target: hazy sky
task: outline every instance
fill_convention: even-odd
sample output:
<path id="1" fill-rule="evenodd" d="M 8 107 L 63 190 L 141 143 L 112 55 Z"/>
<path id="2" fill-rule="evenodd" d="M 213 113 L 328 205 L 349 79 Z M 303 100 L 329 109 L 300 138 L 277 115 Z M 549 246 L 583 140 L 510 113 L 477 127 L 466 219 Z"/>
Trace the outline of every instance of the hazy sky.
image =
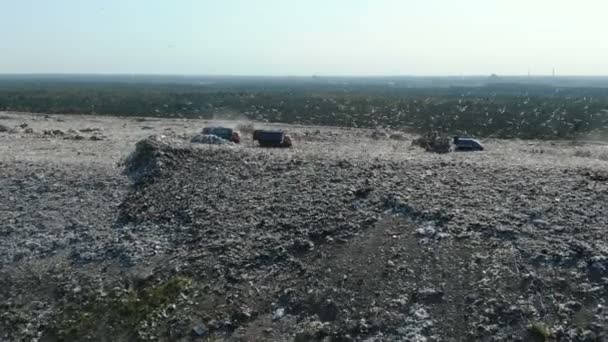
<path id="1" fill-rule="evenodd" d="M 608 75 L 608 1 L 602 0 L 197 0 L 0 0 L 0 73 L 129 73 L 184 74 L 281 75 L 408 75 L 526 74 L 529 67 L 533 74 L 550 74 L 553 67 L 562 75 Z"/>

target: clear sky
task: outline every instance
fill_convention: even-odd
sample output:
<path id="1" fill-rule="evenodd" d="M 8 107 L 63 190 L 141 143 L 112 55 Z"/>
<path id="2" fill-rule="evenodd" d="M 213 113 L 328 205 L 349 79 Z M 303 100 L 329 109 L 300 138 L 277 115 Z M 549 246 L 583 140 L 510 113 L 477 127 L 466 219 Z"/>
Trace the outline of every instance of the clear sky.
<path id="1" fill-rule="evenodd" d="M 561 75 L 608 75 L 608 1 L 603 0 L 135 0 L 0 0 L 0 73 L 108 73 L 262 75 L 483 75 L 494 73 L 504 75 L 526 74 L 529 68 L 533 74 L 550 74 L 553 67 Z"/>

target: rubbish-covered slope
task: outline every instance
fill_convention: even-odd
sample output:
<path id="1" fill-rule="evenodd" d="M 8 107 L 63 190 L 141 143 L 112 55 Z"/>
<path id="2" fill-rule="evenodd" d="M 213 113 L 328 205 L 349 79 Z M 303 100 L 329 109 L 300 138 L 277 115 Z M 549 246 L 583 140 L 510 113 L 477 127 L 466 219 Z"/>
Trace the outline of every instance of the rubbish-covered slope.
<path id="1" fill-rule="evenodd" d="M 606 329 L 605 299 L 608 273 L 608 247 L 605 236 L 607 183 L 598 171 L 583 169 L 511 167 L 440 161 L 431 162 L 347 159 L 300 158 L 291 154 L 268 154 L 260 149 L 243 150 L 223 147 L 177 148 L 161 144 L 156 146 L 161 157 L 155 176 L 136 186 L 121 205 L 121 230 L 161 232 L 176 253 L 167 269 L 192 277 L 197 300 L 207 303 L 181 308 L 186 316 L 204 313 L 203 321 L 213 334 L 229 337 L 284 339 L 294 335 L 303 340 L 327 337 L 338 339 L 377 337 L 384 339 L 481 339 L 508 340 L 550 336 L 566 339 L 604 338 Z"/>
<path id="2" fill-rule="evenodd" d="M 294 139 L 293 149 L 262 149 L 245 137 L 239 145 L 210 146 L 189 142 L 208 122 L 196 120 L 125 119 L 95 116 L 50 116 L 2 113 L 2 125 L 14 128 L 0 136 L 0 340 L 79 341 L 300 340 L 457 340 L 534 340 L 589 341 L 606 339 L 607 240 L 606 236 L 607 146 L 602 142 L 484 140 L 485 152 L 434 154 L 410 145 L 413 135 L 375 130 L 257 124 L 251 126 L 286 130 Z M 153 133 L 157 139 L 143 139 Z"/>

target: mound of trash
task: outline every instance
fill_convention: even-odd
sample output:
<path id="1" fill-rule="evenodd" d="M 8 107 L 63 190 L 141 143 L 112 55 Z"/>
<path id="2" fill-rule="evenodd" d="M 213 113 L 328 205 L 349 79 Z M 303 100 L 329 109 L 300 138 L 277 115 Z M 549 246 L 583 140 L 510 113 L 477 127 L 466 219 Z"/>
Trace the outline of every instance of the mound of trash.
<path id="1" fill-rule="evenodd" d="M 608 243 L 606 239 L 608 176 L 602 166 L 516 164 L 460 158 L 458 154 L 428 157 L 415 152 L 410 159 L 366 159 L 353 154 L 273 153 L 253 148 L 198 147 L 163 136 L 152 136 L 137 143 L 134 151 L 124 162 L 124 171 L 137 185 L 129 187 L 114 172 L 76 177 L 70 166 L 45 175 L 14 169 L 12 178 L 0 179 L 7 198 L 22 191 L 16 202 L 5 201 L 14 214 L 3 216 L 4 257 L 20 269 L 34 252 L 52 264 L 47 273 L 13 272 L 13 279 L 0 272 L 0 297 L 0 340 L 95 340 L 101 333 L 119 340 L 170 341 L 202 340 L 339 341 L 603 341 L 608 339 Z M 21 227 L 23 208 L 42 213 L 62 192 L 67 189 L 59 219 L 70 216 L 70 221 L 47 227 L 49 216 L 37 216 Z M 65 246 L 66 263 L 47 258 L 64 251 L 55 246 Z M 42 230 L 49 243 L 36 241 Z M 27 228 L 32 232 L 24 238 L 15 238 Z M 334 136 L 324 131 L 321 138 L 328 140 Z M 5 162 L 3 171 L 16 167 Z"/>
<path id="2" fill-rule="evenodd" d="M 551 336 L 577 340 L 579 333 L 570 322 L 580 309 L 571 311 L 559 305 L 564 301 L 594 313 L 597 305 L 608 304 L 603 299 L 608 272 L 605 244 L 589 238 L 608 222 L 601 214 L 605 207 L 599 199 L 591 200 L 579 186 L 585 175 L 553 170 L 491 168 L 475 174 L 474 181 L 470 181 L 470 169 L 464 164 L 402 162 L 355 162 L 351 160 L 295 159 L 291 156 L 260 154 L 250 150 L 224 149 L 191 149 L 188 156 L 152 182 L 132 190 L 119 207 L 124 229 L 134 229 L 141 235 L 158 234 L 154 241 L 171 241 L 182 254 L 167 270 L 178 268 L 201 282 L 201 299 L 215 302 L 204 323 L 211 335 L 238 340 L 239 333 L 256 335 L 258 326 L 273 330 L 266 337 L 278 340 L 295 333 L 301 340 L 384 338 L 403 341 L 413 336 L 435 340 L 464 335 L 470 340 L 484 339 L 490 331 L 499 340 L 528 339 L 535 323 L 545 325 Z M 156 164 L 167 165 L 184 151 L 155 142 L 140 142 L 138 150 Z M 605 321 L 599 316 L 586 320 L 581 332 L 603 336 L 605 330 L 593 326 Z M 563 288 L 563 281 L 575 273 L 578 284 Z M 537 190 L 539 182 L 552 201 L 551 206 Z M 187 305 L 180 308 L 186 317 L 198 317 Z M 551 297 L 559 290 L 562 302 L 551 302 Z M 562 191 L 573 199 L 556 200 Z M 575 214 L 584 206 L 587 214 Z M 462 325 L 451 323 L 457 320 L 469 322 Z"/>
<path id="3" fill-rule="evenodd" d="M 57 129 L 53 130 L 43 130 L 43 135 L 52 136 L 64 136 L 66 133 L 64 131 Z"/>
<path id="4" fill-rule="evenodd" d="M 188 155 L 192 152 L 190 148 L 182 146 L 171 141 L 165 135 L 152 135 L 136 143 L 135 149 L 126 159 L 122 164 L 124 167 L 124 172 L 135 185 L 143 182 L 153 176 L 157 175 L 163 170 L 178 162 Z"/>
<path id="5" fill-rule="evenodd" d="M 393 132 L 389 135 L 389 139 L 394 140 L 401 141 L 405 141 L 409 138 L 408 137 L 404 132 L 396 131 L 394 132 Z"/>
<path id="6" fill-rule="evenodd" d="M 193 137 L 192 138 L 190 142 L 193 143 L 203 144 L 218 145 L 232 145 L 235 143 L 232 143 L 232 142 L 222 138 L 215 135 L 207 134 L 198 134 Z"/>
<path id="7" fill-rule="evenodd" d="M 371 139 L 378 140 L 383 140 L 388 138 L 389 136 L 388 132 L 386 130 L 380 129 L 376 129 L 372 131 L 369 136 Z"/>

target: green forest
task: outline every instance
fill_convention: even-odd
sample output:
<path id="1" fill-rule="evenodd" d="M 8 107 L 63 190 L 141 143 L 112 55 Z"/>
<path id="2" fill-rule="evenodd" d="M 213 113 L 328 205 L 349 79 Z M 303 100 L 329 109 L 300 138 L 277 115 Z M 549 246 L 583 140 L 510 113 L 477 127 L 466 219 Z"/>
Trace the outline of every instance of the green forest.
<path id="1" fill-rule="evenodd" d="M 453 134 L 467 134 L 479 137 L 538 139 L 573 138 L 592 133 L 602 133 L 608 131 L 608 88 L 491 82 L 472 85 L 461 84 L 433 86 L 428 84 L 413 86 L 409 83 L 358 80 L 346 81 L 309 81 L 285 79 L 255 79 L 196 82 L 192 81 L 171 82 L 167 81 L 96 79 L 89 80 L 59 79 L 0 78 L 0 110 L 42 113 L 87 114 L 189 118 L 244 118 L 260 121 L 301 124 L 377 128 L 408 129 L 423 133 L 432 131 Z"/>

